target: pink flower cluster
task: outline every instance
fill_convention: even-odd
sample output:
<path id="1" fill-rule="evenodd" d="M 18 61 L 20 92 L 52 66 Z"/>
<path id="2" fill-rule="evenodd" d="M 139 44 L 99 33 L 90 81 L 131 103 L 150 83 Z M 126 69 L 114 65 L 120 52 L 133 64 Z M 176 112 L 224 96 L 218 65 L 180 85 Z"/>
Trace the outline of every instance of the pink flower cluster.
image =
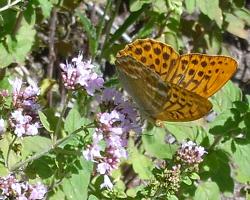
<path id="1" fill-rule="evenodd" d="M 199 146 L 195 143 L 191 141 L 190 141 L 183 143 L 180 149 L 178 150 L 177 155 L 181 161 L 187 164 L 198 164 L 203 161 L 203 158 L 202 158 L 205 153 L 207 153 L 204 148 L 204 147 Z"/>
<path id="2" fill-rule="evenodd" d="M 137 112 L 135 108 L 130 105 L 128 101 L 126 101 L 122 98 L 122 94 L 116 90 L 107 88 L 103 92 L 97 99 L 100 104 L 100 108 L 105 108 L 105 112 L 97 114 L 97 120 L 98 126 L 95 131 L 92 137 L 93 141 L 83 153 L 85 159 L 93 161 L 97 164 L 97 172 L 104 175 L 104 183 L 100 186 L 103 187 L 112 188 L 113 185 L 110 180 L 108 176 L 113 171 L 111 170 L 117 169 L 120 162 L 122 158 L 127 158 L 127 153 L 126 149 L 127 143 L 127 137 L 130 131 L 132 130 L 138 133 L 141 132 L 141 128 L 138 124 L 137 116 Z M 105 142 L 105 146 L 103 149 L 100 145 L 100 142 L 104 140 Z"/>
<path id="3" fill-rule="evenodd" d="M 22 182 L 17 180 L 14 175 L 10 175 L 6 177 L 0 177 L 0 199 L 7 199 L 26 200 L 38 200 L 43 199 L 44 195 L 47 193 L 47 189 L 43 184 L 39 183 L 32 185 L 27 182 Z"/>
<path id="4" fill-rule="evenodd" d="M 68 89 L 72 89 L 72 90 L 76 89 L 77 86 L 82 86 L 86 91 L 89 95 L 93 96 L 95 91 L 98 90 L 103 87 L 104 82 L 103 78 L 99 77 L 97 73 L 94 72 L 95 66 L 89 61 L 82 61 L 83 57 L 82 54 L 79 54 L 78 57 L 73 58 L 71 63 L 61 64 L 60 63 L 60 67 L 62 70 L 62 76 L 64 84 L 64 86 Z"/>
<path id="5" fill-rule="evenodd" d="M 30 85 L 27 87 L 23 87 L 23 83 L 21 79 L 16 78 L 15 80 L 9 80 L 10 84 L 11 84 L 13 89 L 12 92 L 12 102 L 14 110 L 11 114 L 10 119 L 9 119 L 11 127 L 14 129 L 14 133 L 19 137 L 21 137 L 25 135 L 37 135 L 38 133 L 38 129 L 40 126 L 38 120 L 38 113 L 39 105 L 37 102 L 37 97 L 40 91 L 37 85 Z"/>

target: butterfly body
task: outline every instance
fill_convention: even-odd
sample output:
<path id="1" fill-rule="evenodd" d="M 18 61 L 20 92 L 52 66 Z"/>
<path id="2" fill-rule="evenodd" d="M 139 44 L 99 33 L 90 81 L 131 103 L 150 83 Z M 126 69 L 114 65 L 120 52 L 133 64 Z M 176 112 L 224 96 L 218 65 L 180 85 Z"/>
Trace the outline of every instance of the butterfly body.
<path id="1" fill-rule="evenodd" d="M 230 57 L 224 56 L 210 56 L 203 54 L 190 54 L 180 55 L 170 46 L 152 39 L 139 39 L 128 45 L 117 54 L 116 61 L 119 76 L 122 84 L 127 91 L 133 98 L 142 112 L 148 118 L 153 120 L 172 121 L 189 121 L 201 118 L 211 110 L 212 105 L 207 98 L 220 89 L 231 77 L 235 71 L 238 63 Z"/>

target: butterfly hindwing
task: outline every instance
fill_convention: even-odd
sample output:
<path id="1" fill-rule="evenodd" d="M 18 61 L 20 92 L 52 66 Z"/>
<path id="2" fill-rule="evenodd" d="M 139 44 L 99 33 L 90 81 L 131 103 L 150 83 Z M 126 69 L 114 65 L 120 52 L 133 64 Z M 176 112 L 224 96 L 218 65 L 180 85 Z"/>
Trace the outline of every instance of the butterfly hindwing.
<path id="1" fill-rule="evenodd" d="M 116 63 L 118 67 L 118 71 L 121 82 L 128 93 L 132 96 L 142 112 L 148 118 L 154 121 L 156 120 L 171 121 L 188 121 L 197 119 L 205 115 L 212 107 L 211 103 L 207 99 L 200 96 L 192 92 L 190 92 L 174 84 L 164 82 L 159 75 L 149 68 L 144 66 L 141 62 L 139 62 L 134 58 L 130 56 L 126 55 L 127 56 L 121 56 L 117 58 Z"/>

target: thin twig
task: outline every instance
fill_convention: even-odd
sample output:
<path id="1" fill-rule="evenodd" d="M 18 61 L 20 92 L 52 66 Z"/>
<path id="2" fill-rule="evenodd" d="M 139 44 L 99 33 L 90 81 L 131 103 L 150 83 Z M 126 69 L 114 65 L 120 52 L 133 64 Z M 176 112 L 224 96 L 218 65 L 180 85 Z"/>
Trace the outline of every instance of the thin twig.
<path id="1" fill-rule="evenodd" d="M 9 161 L 10 153 L 14 143 L 15 143 L 15 142 L 17 138 L 17 137 L 16 135 L 10 144 L 8 148 L 6 159 L 6 163 L 4 164 L 8 167 L 6 168 L 9 168 Z"/>
<path id="2" fill-rule="evenodd" d="M 103 16 L 101 19 L 101 20 L 97 29 L 97 33 L 96 40 L 99 41 L 100 39 L 103 28 L 104 27 L 105 17 L 107 13 L 110 8 L 112 0 L 108 0 L 107 4 L 106 4 Z M 92 55 L 92 61 L 94 60 L 96 55 Z"/>
<path id="3" fill-rule="evenodd" d="M 12 35 L 15 36 L 18 32 L 18 31 L 20 28 L 22 23 L 23 17 L 23 11 L 20 11 L 17 16 L 16 20 L 15 25 L 12 31 Z"/>
<path id="4" fill-rule="evenodd" d="M 16 0 L 11 3 L 11 1 L 9 0 L 7 5 L 1 8 L 0 7 L 0 12 L 1 12 L 8 9 L 22 1 L 23 0 Z"/>
<path id="5" fill-rule="evenodd" d="M 101 54 L 99 58 L 98 62 L 99 64 L 101 60 L 104 52 L 104 48 L 106 47 L 111 31 L 112 26 L 115 18 L 119 10 L 121 4 L 121 0 L 118 0 L 116 4 L 116 8 L 109 20 L 107 26 L 105 33 L 106 36 L 103 44 L 101 50 L 102 48 Z"/>
<path id="6" fill-rule="evenodd" d="M 102 9 L 96 5 L 95 8 L 93 2 L 89 1 L 90 2 L 85 2 L 85 3 L 90 9 L 94 9 L 100 17 L 102 17 L 107 21 L 109 21 L 110 20 L 109 16 L 105 15 L 107 16 L 104 16 L 104 13 Z M 127 33 L 123 33 L 122 36 L 123 40 L 125 40 L 127 42 L 131 42 L 131 38 Z M 117 29 L 118 31 L 119 26 L 117 24 L 113 23 L 112 26 L 111 33 L 114 33 Z"/>
<path id="7" fill-rule="evenodd" d="M 68 103 L 71 97 L 71 93 L 69 91 L 67 98 L 66 97 L 66 102 L 64 104 L 62 111 L 60 115 L 60 117 L 57 123 L 55 132 L 53 136 L 53 144 L 56 144 L 58 135 L 61 125 L 61 123 L 65 113 L 68 106 Z"/>
<path id="8" fill-rule="evenodd" d="M 60 145 L 67 141 L 69 139 L 73 136 L 77 134 L 79 132 L 86 129 L 89 125 L 85 125 L 87 126 L 84 126 L 76 130 L 72 133 L 66 137 L 61 139 L 56 142 L 57 143 L 53 145 L 43 151 L 36 154 L 23 161 L 18 163 L 9 170 L 12 171 L 12 172 L 17 170 L 21 168 L 25 165 L 28 164 L 28 163 L 40 158 L 41 157 L 51 152 L 55 149 Z"/>
<path id="9" fill-rule="evenodd" d="M 220 142 L 223 137 L 222 135 L 218 135 L 220 136 L 215 136 L 214 142 L 212 144 L 209 148 L 209 151 L 213 150 L 218 143 Z"/>
<path id="10" fill-rule="evenodd" d="M 54 63 L 56 59 L 55 51 L 54 47 L 55 39 L 55 34 L 57 18 L 57 8 L 55 7 L 53 7 L 51 14 L 50 24 L 49 31 L 49 59 L 48 70 L 47 74 L 50 79 L 53 77 L 54 65 Z M 51 107 L 52 103 L 52 94 L 50 91 L 48 95 L 49 104 Z"/>

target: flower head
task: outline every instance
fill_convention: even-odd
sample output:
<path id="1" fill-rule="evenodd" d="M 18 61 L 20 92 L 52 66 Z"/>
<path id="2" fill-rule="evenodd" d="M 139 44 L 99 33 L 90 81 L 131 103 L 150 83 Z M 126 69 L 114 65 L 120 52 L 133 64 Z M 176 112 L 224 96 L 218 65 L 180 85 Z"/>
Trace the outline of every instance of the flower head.
<path id="1" fill-rule="evenodd" d="M 204 147 L 199 146 L 195 143 L 191 141 L 187 141 L 189 142 L 184 142 L 179 150 L 178 149 L 177 155 L 181 161 L 187 164 L 198 164 L 203 161 L 203 158 L 202 158 L 205 153 L 207 153 L 204 148 Z"/>
<path id="2" fill-rule="evenodd" d="M 34 200 L 43 199 L 46 193 L 47 193 L 47 189 L 43 184 L 39 183 L 38 183 L 34 185 L 30 184 L 27 182 L 17 180 L 14 175 L 8 175 L 10 176 L 0 178 L 0 191 L 2 192 L 1 194 L 4 199 L 9 199 L 28 200 Z"/>
<path id="3" fill-rule="evenodd" d="M 86 159 L 95 162 L 97 165 L 97 172 L 102 175 L 104 175 L 104 183 L 100 186 L 110 188 L 112 184 L 108 176 L 113 170 L 118 168 L 121 159 L 126 159 L 128 154 L 126 150 L 127 142 L 127 137 L 130 131 L 135 131 L 139 133 L 142 130 L 137 120 L 137 113 L 135 108 L 127 101 L 123 99 L 121 93 L 113 89 L 104 89 L 103 93 L 97 97 L 97 99 L 101 107 L 106 108 L 106 110 L 102 112 L 97 114 L 96 121 L 98 125 L 93 136 L 93 143 L 89 145 L 87 149 L 83 151 L 83 154 Z M 101 148 L 99 143 L 102 139 L 105 143 L 105 149 Z"/>
<path id="4" fill-rule="evenodd" d="M 112 183 L 107 175 L 104 175 L 104 181 L 100 186 L 101 188 L 105 188 L 103 187 L 110 189 L 114 188 L 113 187 L 113 184 Z"/>
<path id="5" fill-rule="evenodd" d="M 38 103 L 37 104 L 37 99 L 40 92 L 40 91 L 36 84 L 25 87 L 21 79 L 15 78 L 17 79 L 11 80 L 8 81 L 12 84 L 13 89 L 12 90 L 12 95 L 14 111 L 12 112 L 10 117 L 9 119 L 11 127 L 14 129 L 14 133 L 19 137 L 21 137 L 25 135 L 37 135 L 38 133 L 38 128 L 40 128 L 40 126 L 38 120 L 38 110 L 40 107 Z"/>
<path id="6" fill-rule="evenodd" d="M 89 95 L 93 96 L 96 90 L 101 90 L 99 89 L 103 87 L 104 80 L 96 73 L 94 71 L 95 66 L 89 61 L 82 61 L 83 57 L 81 53 L 77 57 L 73 58 L 71 63 L 61 64 L 60 63 L 60 67 L 62 70 L 62 76 L 64 84 L 64 86 L 68 89 L 70 89 L 75 90 L 78 85 L 83 87 Z"/>

